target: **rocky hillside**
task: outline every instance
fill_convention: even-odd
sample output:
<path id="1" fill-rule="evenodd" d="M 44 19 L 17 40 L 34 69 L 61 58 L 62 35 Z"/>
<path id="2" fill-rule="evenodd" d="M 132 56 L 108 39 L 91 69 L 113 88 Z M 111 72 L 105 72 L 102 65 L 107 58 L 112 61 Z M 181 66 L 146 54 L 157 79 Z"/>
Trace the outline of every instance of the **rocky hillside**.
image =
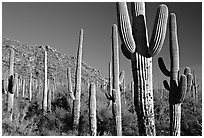
<path id="1" fill-rule="evenodd" d="M 43 79 L 44 69 L 44 55 L 42 47 L 41 45 L 30 46 L 14 40 L 14 41 L 7 38 L 3 38 L 2 41 L 2 79 L 6 80 L 7 77 L 8 79 L 9 67 L 9 45 L 12 45 L 15 49 L 15 56 L 14 71 L 16 74 L 17 72 L 20 77 L 28 78 L 31 71 L 33 75 L 33 79 L 38 77 L 42 79 Z M 48 79 L 53 80 L 55 80 L 55 82 L 66 83 L 67 81 L 67 68 L 69 67 L 71 68 L 72 78 L 73 83 L 74 81 L 75 67 L 76 61 L 76 57 L 69 57 L 68 55 L 62 54 L 61 54 L 55 49 L 50 46 L 48 52 Z M 102 85 L 102 84 L 107 83 L 107 78 L 101 72 L 94 69 L 89 66 L 84 62 L 82 64 L 82 83 L 85 84 L 89 82 L 94 82 L 98 81 L 98 83 Z"/>

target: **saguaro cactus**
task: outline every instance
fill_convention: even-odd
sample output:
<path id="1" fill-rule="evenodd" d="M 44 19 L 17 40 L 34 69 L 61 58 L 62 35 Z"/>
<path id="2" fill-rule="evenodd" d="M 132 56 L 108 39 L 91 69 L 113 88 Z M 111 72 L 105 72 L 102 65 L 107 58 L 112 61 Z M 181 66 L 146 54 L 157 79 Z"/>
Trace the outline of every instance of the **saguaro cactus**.
<path id="1" fill-rule="evenodd" d="M 15 84 L 14 73 L 13 69 L 14 71 L 14 53 L 15 55 L 13 47 L 10 47 L 10 54 L 9 69 L 10 69 L 9 72 L 9 76 L 8 91 L 8 109 L 7 109 L 10 114 L 9 115 L 10 121 L 12 121 L 13 111 L 14 94 L 15 90 Z"/>
<path id="2" fill-rule="evenodd" d="M 72 100 L 76 100 L 75 99 L 72 88 L 71 74 L 71 72 L 70 68 L 67 68 L 67 72 L 68 84 L 68 88 L 69 96 L 70 96 Z"/>
<path id="3" fill-rule="evenodd" d="M 97 125 L 96 110 L 96 93 L 95 84 L 93 83 L 91 83 L 90 88 L 90 95 L 89 99 L 90 103 L 89 106 L 90 122 L 90 128 L 91 136 L 96 136 L 97 132 Z"/>
<path id="4" fill-rule="evenodd" d="M 48 46 L 44 46 L 42 47 L 44 51 L 44 84 L 43 99 L 43 114 L 46 114 L 47 112 L 47 81 L 48 83 L 47 78 L 47 54 Z"/>
<path id="5" fill-rule="evenodd" d="M 77 55 L 76 73 L 75 80 L 75 99 L 73 105 L 73 129 L 76 130 L 78 129 L 79 125 L 80 110 L 81 88 L 81 74 L 82 58 L 82 52 L 83 36 L 83 29 L 80 30 L 79 43 Z"/>
<path id="6" fill-rule="evenodd" d="M 23 78 L 22 83 L 22 97 L 25 97 L 25 85 L 26 81 L 25 78 Z"/>
<path id="7" fill-rule="evenodd" d="M 32 99 L 32 86 L 33 82 L 32 77 L 32 73 L 30 73 L 30 75 L 29 80 L 30 78 L 29 83 L 29 101 L 33 100 Z"/>
<path id="8" fill-rule="evenodd" d="M 118 31 L 117 26 L 115 23 L 112 28 L 112 55 L 113 75 L 113 90 L 114 88 L 113 94 L 114 100 L 113 105 L 114 103 L 116 107 L 112 107 L 115 108 L 114 117 L 115 115 L 116 130 L 117 136 L 122 136 L 122 129 L 121 112 L 121 97 L 119 83 L 119 60 L 118 37 Z"/>
<path id="9" fill-rule="evenodd" d="M 168 71 L 161 57 L 158 60 L 159 66 L 161 70 L 165 76 L 170 77 L 170 87 L 166 80 L 163 82 L 164 86 L 169 92 L 170 116 L 170 135 L 176 136 L 180 136 L 180 132 L 181 112 L 181 103 L 183 102 L 184 98 L 186 92 L 190 90 L 192 80 L 192 76 L 190 73 L 190 68 L 188 67 L 185 68 L 184 72 L 185 73 L 180 76 L 180 80 L 179 77 L 179 49 L 177 36 L 177 32 L 176 15 L 172 13 L 170 15 L 169 30 L 170 28 L 170 36 L 169 41 L 170 39 L 170 46 L 169 44 L 170 50 L 170 58 L 171 62 L 170 67 L 170 71 Z"/>
<path id="10" fill-rule="evenodd" d="M 162 46 L 165 38 L 167 21 L 168 15 L 168 10 L 167 6 L 163 4 L 159 6 L 157 11 L 156 18 L 151 39 L 149 44 L 148 39 L 145 15 L 145 3 L 139 2 L 131 3 L 132 13 L 132 25 L 131 25 L 127 7 L 126 3 L 120 1 L 117 5 L 117 13 L 119 28 L 120 37 L 122 42 L 121 48 L 123 53 L 126 58 L 131 60 L 133 77 L 134 83 L 134 99 L 135 109 L 137 113 L 139 130 L 140 135 L 156 135 L 155 127 L 153 101 L 153 93 L 152 70 L 152 57 L 159 53 Z"/>

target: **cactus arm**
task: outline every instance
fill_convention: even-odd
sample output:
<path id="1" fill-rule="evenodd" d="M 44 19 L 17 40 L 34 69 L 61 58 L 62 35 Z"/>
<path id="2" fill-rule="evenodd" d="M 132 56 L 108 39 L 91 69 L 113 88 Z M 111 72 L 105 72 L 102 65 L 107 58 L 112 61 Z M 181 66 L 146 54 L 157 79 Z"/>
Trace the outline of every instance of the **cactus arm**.
<path id="1" fill-rule="evenodd" d="M 163 45 L 163 43 L 165 39 L 167 25 L 168 15 L 168 9 L 166 5 L 162 4 L 161 4 L 158 9 L 157 12 L 155 20 L 155 22 L 153 30 L 152 35 L 149 46 L 149 50 L 148 51 L 151 56 L 153 56 L 159 53 Z"/>
<path id="2" fill-rule="evenodd" d="M 121 50 L 123 54 L 127 59 L 131 60 L 131 54 L 126 47 L 124 43 L 122 43 L 121 46 Z"/>
<path id="3" fill-rule="evenodd" d="M 163 82 L 163 84 L 165 89 L 169 91 L 170 91 L 170 88 L 168 83 L 165 79 Z"/>
<path id="4" fill-rule="evenodd" d="M 126 48 L 130 53 L 134 53 L 136 48 L 135 42 L 133 37 L 132 34 L 132 29 L 129 17 L 128 12 L 127 6 L 125 2 L 118 2 L 116 3 L 118 20 L 120 31 L 119 33 L 121 38 L 123 44 L 124 43 L 126 47 Z"/>
<path id="5" fill-rule="evenodd" d="M 170 71 L 168 71 L 164 63 L 163 58 L 159 57 L 158 60 L 158 64 L 160 69 L 165 76 L 170 77 Z"/>
<path id="6" fill-rule="evenodd" d="M 187 78 L 183 73 L 180 77 L 179 85 L 178 88 L 179 90 L 177 94 L 178 94 L 177 98 L 178 98 L 179 103 L 183 102 L 185 94 L 186 94 L 187 86 Z"/>
<path id="7" fill-rule="evenodd" d="M 190 74 L 191 73 L 191 69 L 189 67 L 185 67 L 184 71 L 184 75 Z"/>
<path id="8" fill-rule="evenodd" d="M 192 84 L 192 79 L 193 79 L 191 74 L 187 74 L 187 93 L 190 92 Z"/>
<path id="9" fill-rule="evenodd" d="M 170 31 L 170 54 L 171 64 L 171 68 L 172 76 L 171 76 L 173 80 L 176 80 L 179 69 L 179 48 L 178 44 L 177 31 L 176 16 L 174 13 L 171 13 L 170 16 L 170 21 L 169 25 Z"/>

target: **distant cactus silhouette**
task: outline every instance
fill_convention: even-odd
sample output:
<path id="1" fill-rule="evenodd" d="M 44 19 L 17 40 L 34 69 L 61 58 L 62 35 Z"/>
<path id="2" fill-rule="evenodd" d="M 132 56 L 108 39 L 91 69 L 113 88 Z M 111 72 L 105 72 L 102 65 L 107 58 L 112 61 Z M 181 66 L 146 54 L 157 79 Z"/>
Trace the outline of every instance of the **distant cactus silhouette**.
<path id="1" fill-rule="evenodd" d="M 131 3 L 132 19 L 132 26 L 129 18 L 127 6 L 125 2 L 120 2 L 116 4 L 117 6 L 117 13 L 119 29 L 120 37 L 122 42 L 121 49 L 123 54 L 126 58 L 131 60 L 134 84 L 134 99 L 135 109 L 137 113 L 139 132 L 140 135 L 156 135 L 155 126 L 154 116 L 153 95 L 152 67 L 152 57 L 159 53 L 159 52 L 162 47 L 165 38 L 167 22 L 168 14 L 168 10 L 167 6 L 163 4 L 159 6 L 157 11 L 156 18 L 151 39 L 149 44 L 148 40 L 148 36 L 146 24 L 145 9 L 145 3 L 139 2 Z"/>
<path id="2" fill-rule="evenodd" d="M 23 78 L 22 83 L 22 97 L 25 97 L 25 91 L 26 87 L 25 89 L 26 81 L 26 80 L 27 79 Z"/>
<path id="3" fill-rule="evenodd" d="M 76 73 L 75 76 L 75 94 L 74 92 L 75 99 L 73 105 L 73 130 L 78 130 L 79 126 L 80 109 L 81 89 L 81 74 L 82 58 L 82 53 L 83 37 L 83 29 L 80 30 L 79 43 L 77 55 Z"/>
<path id="4" fill-rule="evenodd" d="M 96 136 L 97 132 L 97 126 L 96 111 L 96 93 L 95 84 L 93 83 L 91 83 L 90 88 L 89 92 L 90 91 L 89 103 L 90 101 L 89 105 L 89 109 L 90 123 L 90 130 L 91 136 Z"/>
<path id="5" fill-rule="evenodd" d="M 47 105 L 48 107 L 47 102 L 47 91 L 48 93 L 47 87 L 48 89 L 47 84 L 48 83 L 47 76 L 47 54 L 48 46 L 44 46 L 42 47 L 44 51 L 44 83 L 43 98 L 43 114 L 46 114 L 47 112 Z"/>
<path id="6" fill-rule="evenodd" d="M 48 106 L 47 111 L 50 112 L 51 112 L 51 107 L 52 109 L 51 105 L 52 99 L 52 92 L 50 84 L 51 86 L 50 82 L 51 83 L 48 79 L 48 102 L 47 100 Z"/>
<path id="7" fill-rule="evenodd" d="M 170 77 L 170 87 L 167 81 L 163 81 L 164 86 L 169 92 L 170 115 L 170 135 L 176 136 L 180 136 L 181 118 L 181 103 L 183 102 L 186 92 L 190 91 L 190 90 L 192 79 L 191 71 L 189 67 L 186 67 L 184 71 L 184 74 L 181 75 L 179 80 L 179 50 L 177 34 L 177 29 L 176 16 L 173 12 L 172 14 L 171 12 L 169 22 L 170 36 L 169 41 L 170 39 L 170 46 L 169 44 L 170 50 L 170 58 L 171 60 L 170 69 L 171 67 L 170 71 L 168 71 L 161 57 L 158 60 L 159 66 L 162 72 L 165 76 Z"/>
<path id="8" fill-rule="evenodd" d="M 33 82 L 32 77 L 32 73 L 30 73 L 29 80 L 29 101 L 33 100 L 32 99 L 32 86 Z"/>

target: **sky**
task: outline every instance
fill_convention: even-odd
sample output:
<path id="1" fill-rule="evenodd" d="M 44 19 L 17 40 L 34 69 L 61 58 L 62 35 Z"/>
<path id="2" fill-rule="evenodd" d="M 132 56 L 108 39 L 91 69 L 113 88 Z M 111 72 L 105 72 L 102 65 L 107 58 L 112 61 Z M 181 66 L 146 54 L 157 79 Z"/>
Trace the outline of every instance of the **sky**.
<path id="1" fill-rule="evenodd" d="M 13 40 L 17 40 L 28 45 L 49 45 L 61 53 L 70 56 L 76 56 L 80 28 L 84 29 L 83 58 L 84 62 L 108 76 L 108 66 L 111 59 L 111 29 L 113 24 L 117 24 L 116 5 L 114 2 L 68 2 L 30 2 L 26 3 L 22 2 L 2 2 L 2 36 Z M 195 70 L 199 82 L 202 83 L 202 6 L 202 2 L 173 2 L 175 3 L 166 2 L 162 3 L 167 5 L 169 9 L 169 13 L 175 13 L 177 17 L 179 46 L 180 50 L 180 65 L 181 71 L 184 67 L 188 66 Z M 163 57 L 166 65 L 169 68 L 169 31 L 167 27 L 167 33 L 163 47 L 159 54 L 153 58 L 153 73 L 154 87 L 157 87 L 165 79 L 170 80 L 162 74 L 158 66 L 157 61 L 158 57 Z M 150 40 L 157 9 L 162 2 L 147 2 L 146 5 L 146 19 L 149 37 Z M 121 49 L 119 49 L 120 59 L 120 70 L 125 70 L 126 85 L 132 80 L 131 62 L 123 56 Z"/>

